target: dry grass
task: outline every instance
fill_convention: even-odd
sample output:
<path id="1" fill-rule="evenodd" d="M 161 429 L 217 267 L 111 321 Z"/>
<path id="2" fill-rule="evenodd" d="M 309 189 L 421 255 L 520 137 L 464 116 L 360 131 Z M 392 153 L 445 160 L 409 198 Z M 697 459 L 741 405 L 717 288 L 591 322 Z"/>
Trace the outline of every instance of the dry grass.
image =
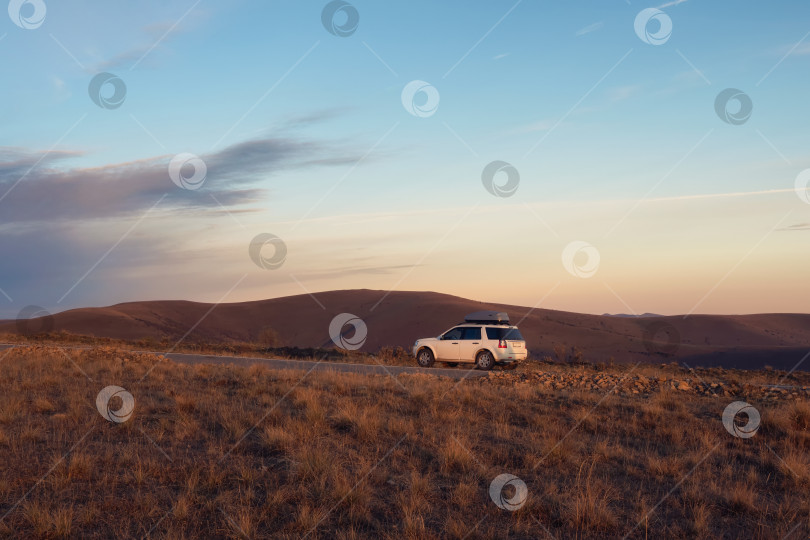
<path id="1" fill-rule="evenodd" d="M 254 358 L 272 358 L 298 360 L 319 360 L 329 362 L 398 365 L 416 365 L 410 350 L 399 347 L 384 347 L 373 354 L 362 351 L 349 351 L 333 347 L 323 348 L 288 346 L 269 346 L 265 343 L 237 342 L 214 342 L 198 340 L 192 335 L 183 340 L 167 337 L 160 339 L 151 338 L 132 340 L 105 338 L 59 331 L 45 334 L 22 335 L 14 334 L 0 334 L 0 343 L 39 346 L 58 346 L 66 348 L 96 347 L 100 346 L 132 351 L 163 353 L 168 352 L 187 354 L 230 356 Z"/>
<path id="2" fill-rule="evenodd" d="M 644 398 L 542 388 L 497 386 L 480 380 L 459 382 L 422 375 L 391 377 L 297 372 L 212 365 L 189 366 L 157 361 L 157 357 L 108 348 L 65 352 L 39 347 L 14 350 L 0 364 L 0 537 L 87 538 L 131 537 L 322 538 L 544 538 L 676 537 L 715 538 L 806 538 L 810 530 L 810 404 L 802 400 L 761 405 L 762 427 L 753 439 L 735 439 L 724 430 L 719 418 L 728 400 L 665 392 Z M 121 425 L 105 421 L 96 410 L 96 394 L 107 385 L 121 385 L 135 397 L 135 415 Z M 503 472 L 518 476 L 529 488 L 526 505 L 514 512 L 499 509 L 488 496 L 490 481 Z"/>

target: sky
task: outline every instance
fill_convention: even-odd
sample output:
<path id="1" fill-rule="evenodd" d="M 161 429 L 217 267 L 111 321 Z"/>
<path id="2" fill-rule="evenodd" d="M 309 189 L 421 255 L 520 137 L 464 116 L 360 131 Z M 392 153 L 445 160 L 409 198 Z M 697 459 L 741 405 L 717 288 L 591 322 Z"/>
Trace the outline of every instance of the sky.
<path id="1" fill-rule="evenodd" d="M 677 0 L 661 4 L 619 0 L 583 2 L 509 1 L 380 2 L 155 0 L 149 2 L 12 0 L 0 24 L 0 58 L 5 76 L 0 99 L 0 318 L 15 318 L 26 305 L 38 305 L 51 312 L 137 300 L 180 299 L 209 302 L 236 302 L 337 289 L 430 290 L 479 300 L 589 313 L 720 313 L 807 312 L 810 223 L 810 130 L 810 25 L 810 4 Z"/>

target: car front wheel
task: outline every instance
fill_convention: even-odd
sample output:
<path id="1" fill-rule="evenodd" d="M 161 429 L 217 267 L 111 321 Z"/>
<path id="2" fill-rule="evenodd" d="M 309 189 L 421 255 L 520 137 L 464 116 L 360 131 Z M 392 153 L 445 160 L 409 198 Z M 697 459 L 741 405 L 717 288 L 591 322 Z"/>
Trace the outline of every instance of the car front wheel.
<path id="1" fill-rule="evenodd" d="M 479 369 L 487 371 L 491 369 L 495 363 L 493 355 L 488 351 L 481 351 L 476 357 L 476 364 Z"/>
<path id="2" fill-rule="evenodd" d="M 417 362 L 419 366 L 427 368 L 433 366 L 435 359 L 433 353 L 429 349 L 425 348 L 418 352 L 417 357 Z"/>

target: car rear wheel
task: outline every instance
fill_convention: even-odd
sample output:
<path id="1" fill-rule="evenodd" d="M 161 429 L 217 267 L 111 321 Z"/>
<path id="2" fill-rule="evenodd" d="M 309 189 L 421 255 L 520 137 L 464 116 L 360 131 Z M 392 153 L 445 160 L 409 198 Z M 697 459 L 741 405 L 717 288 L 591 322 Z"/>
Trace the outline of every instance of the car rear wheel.
<path id="1" fill-rule="evenodd" d="M 478 368 L 485 371 L 490 370 L 494 366 L 495 362 L 493 355 L 488 351 L 481 351 L 476 357 L 476 364 Z"/>
<path id="2" fill-rule="evenodd" d="M 427 368 L 433 366 L 435 359 L 433 354 L 430 349 L 424 348 L 419 351 L 417 355 L 417 362 L 419 366 Z"/>

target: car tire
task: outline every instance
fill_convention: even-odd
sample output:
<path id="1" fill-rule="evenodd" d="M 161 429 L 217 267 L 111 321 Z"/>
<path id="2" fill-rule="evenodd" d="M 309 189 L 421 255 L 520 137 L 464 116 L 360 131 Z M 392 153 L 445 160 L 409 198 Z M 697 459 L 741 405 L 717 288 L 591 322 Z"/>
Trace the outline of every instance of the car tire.
<path id="1" fill-rule="evenodd" d="M 476 366 L 481 370 L 487 371 L 491 369 L 495 365 L 495 361 L 494 357 L 491 352 L 485 350 L 478 353 L 476 357 Z"/>
<path id="2" fill-rule="evenodd" d="M 435 361 L 434 355 L 431 350 L 427 348 L 422 348 L 424 349 L 419 350 L 416 357 L 417 363 L 420 367 L 427 368 L 432 367 Z"/>

